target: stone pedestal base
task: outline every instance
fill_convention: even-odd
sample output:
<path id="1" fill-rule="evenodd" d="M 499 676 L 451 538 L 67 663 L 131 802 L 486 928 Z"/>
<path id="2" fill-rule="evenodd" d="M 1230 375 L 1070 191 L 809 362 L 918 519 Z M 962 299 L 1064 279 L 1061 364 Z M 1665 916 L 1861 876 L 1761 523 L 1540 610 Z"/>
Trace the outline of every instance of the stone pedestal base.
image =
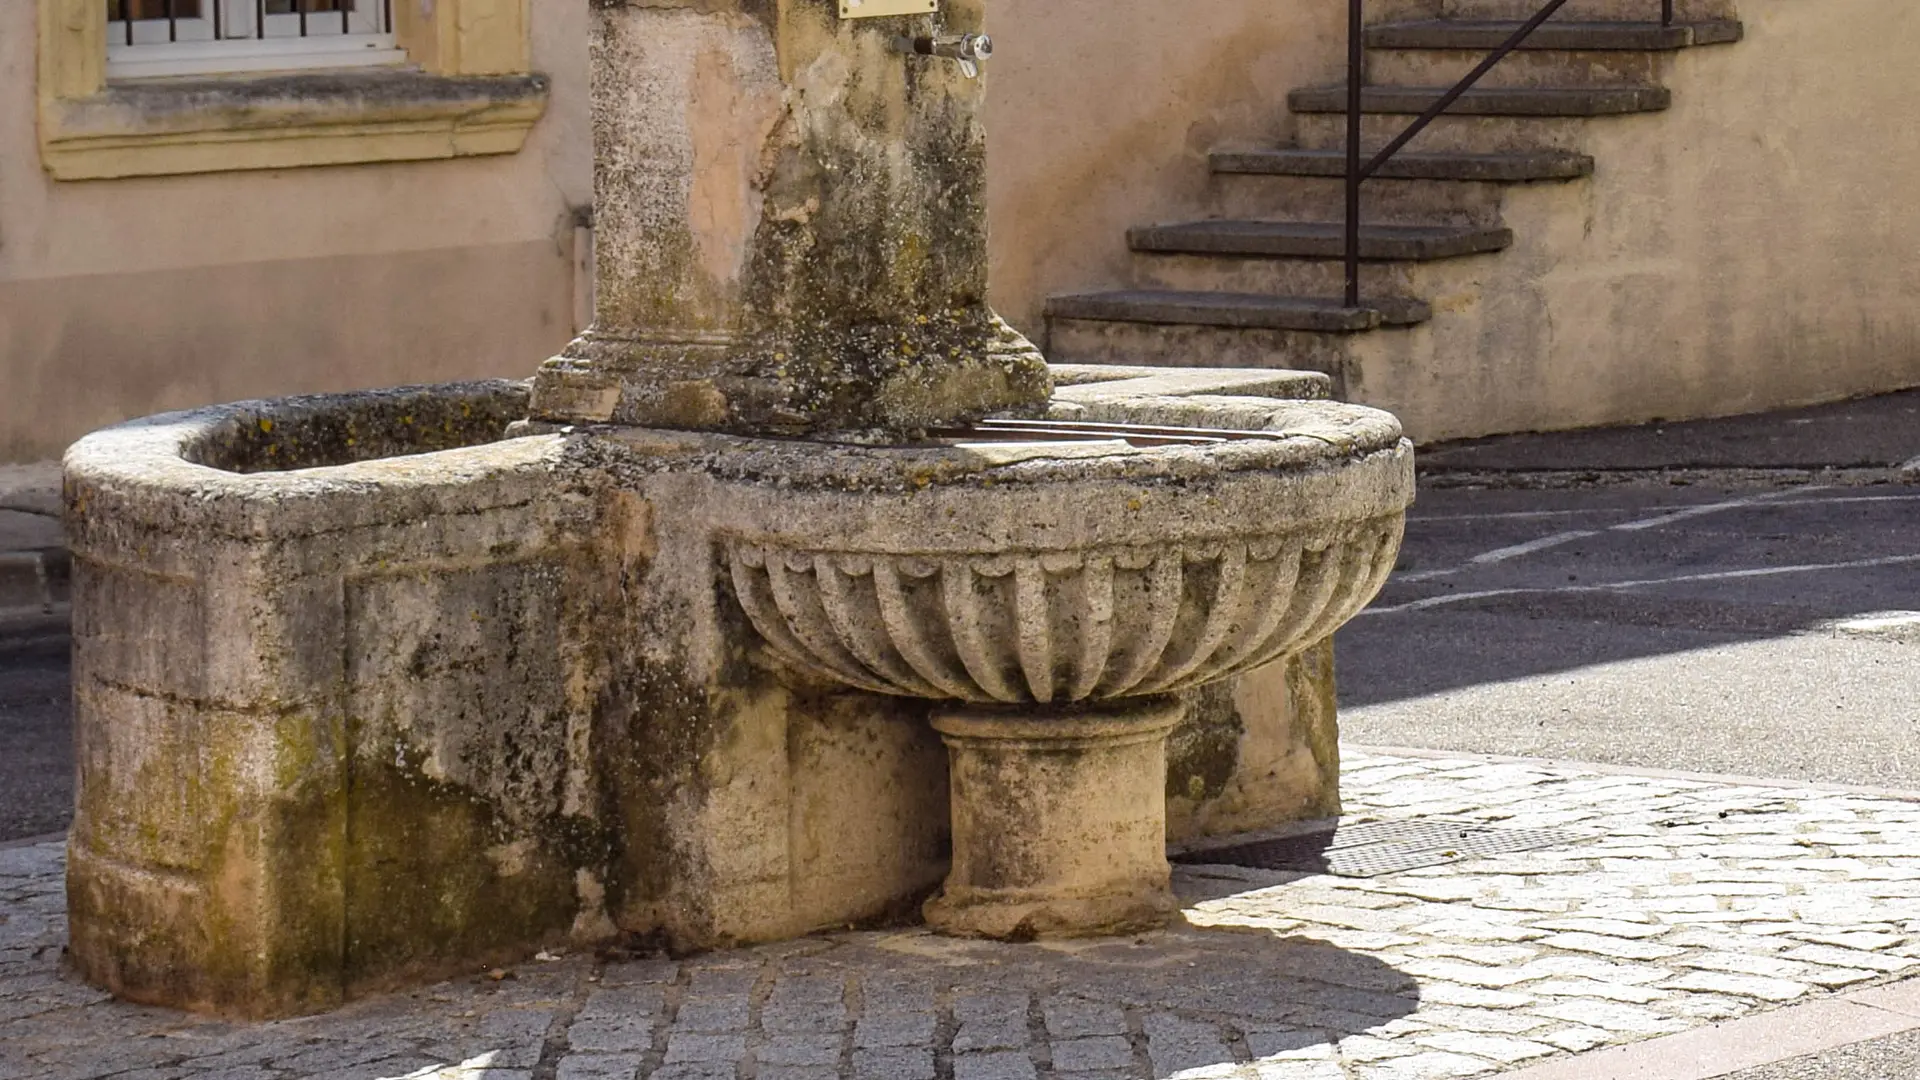
<path id="1" fill-rule="evenodd" d="M 924 905 L 928 924 L 946 934 L 1004 939 L 1120 934 L 1161 926 L 1177 906 L 1169 887 L 1170 871 L 1166 856 L 1166 738 L 1183 716 L 1183 706 L 1173 699 L 1146 699 L 1102 711 L 1055 713 L 1039 710 L 1016 713 L 966 709 L 937 712 L 932 721 L 949 746 L 953 863 L 942 893 Z"/>

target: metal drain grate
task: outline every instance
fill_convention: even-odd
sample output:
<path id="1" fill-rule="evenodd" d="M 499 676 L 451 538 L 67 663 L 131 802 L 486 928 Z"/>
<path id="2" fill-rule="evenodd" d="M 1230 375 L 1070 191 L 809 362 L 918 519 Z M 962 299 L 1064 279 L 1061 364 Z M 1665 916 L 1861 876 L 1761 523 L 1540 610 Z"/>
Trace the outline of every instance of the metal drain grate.
<path id="1" fill-rule="evenodd" d="M 1586 837 L 1565 830 L 1502 828 L 1475 823 L 1437 819 L 1417 819 L 1353 824 L 1277 839 L 1184 853 L 1171 861 L 1188 865 L 1226 865 L 1354 877 L 1369 877 L 1495 855 L 1569 845 Z"/>

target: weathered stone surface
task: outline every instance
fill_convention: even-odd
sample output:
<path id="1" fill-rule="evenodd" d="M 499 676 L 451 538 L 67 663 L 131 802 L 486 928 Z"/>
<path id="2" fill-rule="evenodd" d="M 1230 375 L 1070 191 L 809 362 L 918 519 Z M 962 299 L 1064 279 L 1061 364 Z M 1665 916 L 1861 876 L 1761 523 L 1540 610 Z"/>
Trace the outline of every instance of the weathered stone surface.
<path id="1" fill-rule="evenodd" d="M 596 5 L 594 31 L 597 297 L 594 327 L 539 373 L 532 410 L 537 418 L 754 433 L 901 431 L 940 426 L 1008 409 L 1044 410 L 1050 384 L 1038 351 L 986 306 L 985 139 L 979 116 L 985 88 L 947 60 L 907 56 L 892 46 L 902 31 L 957 33 L 981 28 L 981 0 L 951 0 L 937 18 L 842 20 L 829 0 L 793 4 L 621 3 Z"/>
<path id="2" fill-rule="evenodd" d="M 953 860 L 943 891 L 924 907 L 929 924 L 944 932 L 1007 939 L 1123 933 L 1161 926 L 1175 908 L 1165 850 L 1165 738 L 1185 712 L 1178 700 L 1148 698 L 1087 712 L 944 710 L 931 717 L 951 753 Z"/>
<path id="3" fill-rule="evenodd" d="M 774 939 L 853 923 L 908 918 L 948 869 L 946 750 L 926 722 L 932 704 L 834 686 L 760 645 L 723 569 L 726 544 L 798 524 L 843 551 L 887 537 L 904 556 L 964 529 L 1007 550 L 1150 541 L 1174 521 L 1389 521 L 1410 493 L 1410 460 L 1389 417 L 1330 403 L 1208 395 L 1206 381 L 1139 378 L 1076 384 L 1064 413 L 1275 431 L 1215 449 L 1057 457 L 936 445 L 897 450 L 685 433 L 598 429 L 498 440 L 527 391 L 512 382 L 241 405 L 142 421 L 82 441 L 67 461 L 74 556 L 81 798 L 69 865 L 75 964 L 92 979 L 128 997 L 252 1015 L 320 1009 L 375 988 L 523 956 L 537 947 L 658 931 L 690 948 Z M 1264 826 L 1337 808 L 1330 651 L 1319 645 L 1211 688 L 1183 692 L 1190 717 L 1170 738 L 1165 780 L 1172 836 Z M 1290 393 L 1301 381 L 1265 375 L 1253 384 Z"/>

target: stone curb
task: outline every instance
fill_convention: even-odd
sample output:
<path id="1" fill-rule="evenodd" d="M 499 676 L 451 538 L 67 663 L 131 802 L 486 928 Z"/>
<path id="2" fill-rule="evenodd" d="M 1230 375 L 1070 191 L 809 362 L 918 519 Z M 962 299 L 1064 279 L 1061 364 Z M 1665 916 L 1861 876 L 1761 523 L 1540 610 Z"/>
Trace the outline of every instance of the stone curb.
<path id="1" fill-rule="evenodd" d="M 60 832 L 7 840 L 0 840 L 0 850 L 5 850 L 38 846 L 50 843 L 64 843 L 68 835 L 64 832 Z"/>
<path id="2" fill-rule="evenodd" d="M 1727 786 L 1812 790 L 1865 796 L 1898 801 L 1920 802 L 1920 791 L 1712 773 L 1704 773 L 1646 767 L 1623 766 L 1561 759 L 1350 743 L 1343 743 L 1356 751 L 1384 756 L 1432 760 L 1461 760 L 1500 764 L 1537 765 L 1554 768 L 1575 769 L 1600 774 L 1698 782 Z"/>
<path id="3" fill-rule="evenodd" d="M 1909 979 L 1749 1016 L 1664 1037 L 1587 1053 L 1500 1075 L 1502 1080 L 1710 1080 L 1746 1069 L 1777 1063 L 1920 1028 L 1920 979 Z"/>

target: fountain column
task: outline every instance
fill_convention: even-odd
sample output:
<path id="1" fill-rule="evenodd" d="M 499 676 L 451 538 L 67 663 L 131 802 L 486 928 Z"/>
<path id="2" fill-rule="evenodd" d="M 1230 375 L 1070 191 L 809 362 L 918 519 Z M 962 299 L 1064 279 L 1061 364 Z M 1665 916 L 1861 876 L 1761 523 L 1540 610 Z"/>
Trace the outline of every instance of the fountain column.
<path id="1" fill-rule="evenodd" d="M 931 15 L 843 18 L 840 0 L 651 0 L 598 6 L 592 56 L 596 173 L 596 306 L 594 326 L 537 373 L 532 408 L 534 420 L 784 435 L 910 432 L 996 413 L 1041 411 L 1051 392 L 1040 353 L 988 309 L 983 86 L 978 64 L 906 52 L 901 42 L 952 43 L 981 29 L 984 0 L 948 0 Z M 866 10 L 907 7 L 873 0 Z"/>
<path id="2" fill-rule="evenodd" d="M 932 721 L 950 749 L 954 863 L 941 894 L 924 905 L 928 924 L 948 934 L 1008 939 L 1056 935 L 1119 934 L 1158 927 L 1175 909 L 1166 854 L 1166 740 L 1186 711 L 1178 699 L 1149 697 L 1079 712 L 956 710 L 937 712 Z"/>

